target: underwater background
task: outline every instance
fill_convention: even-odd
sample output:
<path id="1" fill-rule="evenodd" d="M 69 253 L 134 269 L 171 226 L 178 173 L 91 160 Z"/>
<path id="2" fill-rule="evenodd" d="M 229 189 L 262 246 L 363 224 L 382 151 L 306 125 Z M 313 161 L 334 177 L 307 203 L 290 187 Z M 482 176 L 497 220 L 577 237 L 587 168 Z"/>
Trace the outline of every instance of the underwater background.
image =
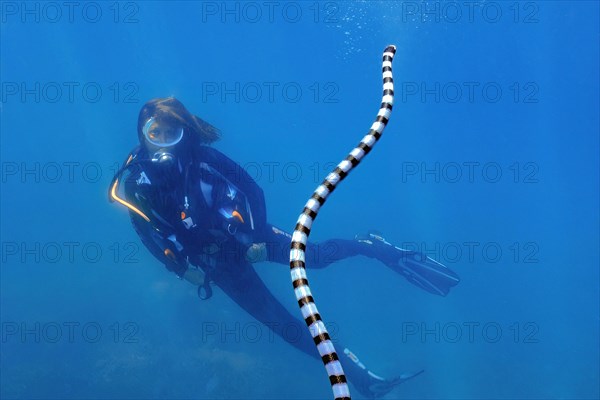
<path id="1" fill-rule="evenodd" d="M 594 1 L 462 2 L 214 2 L 178 1 L 88 2 L 1 2 L 1 260 L 0 299 L 1 309 L 0 398 L 74 399 L 85 398 L 311 399 L 332 397 L 323 364 L 297 351 L 246 314 L 217 288 L 212 299 L 201 302 L 193 286 L 170 273 L 142 246 L 123 207 L 107 202 L 108 182 L 137 141 L 136 127 L 139 108 L 152 97 L 177 96 L 191 112 L 215 125 L 224 133 L 215 147 L 242 165 L 265 191 L 270 223 L 291 232 L 306 200 L 328 172 L 368 131 L 381 101 L 381 53 L 388 43 L 398 46 L 394 66 L 396 100 L 390 123 L 374 151 L 332 195 L 315 223 L 311 239 L 317 241 L 377 230 L 393 244 L 424 252 L 458 272 L 462 281 L 444 298 L 421 291 L 376 261 L 358 256 L 308 274 L 317 303 L 334 339 L 346 343 L 372 371 L 386 377 L 424 368 L 426 372 L 385 396 L 390 399 L 596 399 L 599 395 L 599 3 Z M 300 318 L 286 265 L 262 263 L 254 267 L 279 299 Z"/>

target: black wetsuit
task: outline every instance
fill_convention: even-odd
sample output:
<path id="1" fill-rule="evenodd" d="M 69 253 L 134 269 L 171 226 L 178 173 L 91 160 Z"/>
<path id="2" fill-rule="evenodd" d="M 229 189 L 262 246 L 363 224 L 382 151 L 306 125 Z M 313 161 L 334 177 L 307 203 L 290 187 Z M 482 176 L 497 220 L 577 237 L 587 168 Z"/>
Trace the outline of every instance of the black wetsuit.
<path id="1" fill-rule="evenodd" d="M 215 149 L 207 146 L 198 146 L 194 159 L 188 166 L 182 166 L 179 175 L 164 172 L 162 168 L 150 162 L 137 163 L 129 169 L 129 176 L 124 180 L 126 200 L 142 210 L 150 219 L 150 223 L 134 212 L 130 212 L 132 222 L 143 243 L 167 268 L 181 277 L 191 264 L 202 269 L 213 282 L 256 319 L 267 324 L 279 335 L 286 339 L 281 329 L 291 322 L 306 326 L 303 322 L 292 316 L 282 304 L 274 297 L 256 273 L 250 261 L 246 259 L 246 251 L 254 243 L 266 243 L 267 261 L 289 265 L 290 235 L 268 223 L 263 191 L 247 173 L 233 161 Z M 317 244 L 309 243 L 306 251 L 308 268 L 322 268 L 338 260 L 360 254 L 369 255 L 369 247 L 352 240 L 334 239 Z M 308 336 L 309 341 L 289 341 L 293 345 L 311 356 L 319 357 L 315 346 Z M 235 209 L 242 218 L 230 217 L 229 211 Z M 236 194 L 231 195 L 232 186 Z"/>

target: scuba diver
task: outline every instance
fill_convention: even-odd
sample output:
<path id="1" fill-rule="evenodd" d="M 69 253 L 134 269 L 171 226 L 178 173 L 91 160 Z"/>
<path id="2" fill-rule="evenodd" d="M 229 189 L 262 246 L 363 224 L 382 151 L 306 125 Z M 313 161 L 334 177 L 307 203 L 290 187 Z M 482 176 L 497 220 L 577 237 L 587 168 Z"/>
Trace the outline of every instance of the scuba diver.
<path id="1" fill-rule="evenodd" d="M 268 223 L 263 191 L 244 169 L 209 145 L 219 139 L 219 130 L 188 111 L 182 103 L 173 97 L 149 100 L 140 110 L 137 127 L 139 144 L 130 154 L 109 185 L 109 199 L 127 207 L 135 230 L 146 247 L 169 271 L 197 286 L 200 299 L 211 298 L 213 283 L 247 312 L 293 346 L 316 359 L 321 359 L 311 337 L 291 338 L 283 330 L 291 324 L 305 325 L 302 321 L 294 317 L 272 294 L 254 270 L 253 263 L 268 261 L 289 266 L 290 234 Z M 323 268 L 339 260 L 359 255 L 377 259 L 418 287 L 436 295 L 444 296 L 460 281 L 456 273 L 421 253 L 402 249 L 389 243 L 380 235 L 372 233 L 357 235 L 354 240 L 332 239 L 318 243 L 308 243 L 306 250 L 307 268 Z M 385 379 L 369 371 L 350 350 L 345 348 L 339 359 L 350 381 L 362 395 L 370 398 L 381 397 L 398 385 L 422 372 L 403 374 L 393 379 Z"/>

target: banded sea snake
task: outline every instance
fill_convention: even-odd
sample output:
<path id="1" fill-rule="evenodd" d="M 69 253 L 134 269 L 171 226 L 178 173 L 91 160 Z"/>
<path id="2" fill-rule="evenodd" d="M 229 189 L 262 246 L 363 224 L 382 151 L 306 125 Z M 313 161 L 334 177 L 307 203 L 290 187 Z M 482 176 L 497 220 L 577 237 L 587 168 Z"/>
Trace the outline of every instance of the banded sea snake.
<path id="1" fill-rule="evenodd" d="M 350 395 L 345 374 L 327 330 L 319 313 L 310 289 L 305 268 L 305 251 L 312 224 L 317 215 L 319 210 L 337 186 L 360 162 L 371 150 L 381 136 L 391 114 L 394 98 L 392 68 L 392 61 L 396 51 L 396 46 L 390 45 L 384 50 L 382 67 L 383 81 L 383 94 L 381 106 L 376 118 L 368 133 L 354 149 L 336 167 L 317 188 L 305 205 L 303 210 L 298 219 L 292 236 L 290 258 L 291 277 L 296 297 L 304 319 L 312 336 L 327 371 L 334 395 L 336 400 L 350 400 Z"/>

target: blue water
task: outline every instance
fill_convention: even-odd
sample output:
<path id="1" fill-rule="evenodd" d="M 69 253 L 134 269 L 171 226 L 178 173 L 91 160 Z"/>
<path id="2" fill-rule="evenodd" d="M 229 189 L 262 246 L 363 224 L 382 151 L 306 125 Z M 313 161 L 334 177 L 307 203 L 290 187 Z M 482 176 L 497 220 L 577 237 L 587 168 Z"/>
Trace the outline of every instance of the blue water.
<path id="1" fill-rule="evenodd" d="M 425 373 L 393 390 L 386 398 L 451 399 L 537 398 L 588 399 L 599 398 L 599 57 L 599 8 L 597 2 L 272 2 L 80 2 L 72 9 L 62 3 L 2 2 L 1 49 L 1 311 L 0 398 L 199 398 L 203 399 L 328 398 L 332 394 L 323 366 L 270 334 L 217 289 L 209 301 L 199 301 L 194 287 L 170 274 L 142 247 L 123 208 L 107 201 L 107 188 L 115 169 L 137 143 L 136 128 L 138 109 L 152 97 L 176 96 L 193 112 L 221 129 L 223 136 L 214 146 L 247 168 L 265 191 L 269 222 L 291 231 L 306 199 L 334 163 L 338 162 L 366 133 L 378 109 L 381 95 L 380 54 L 388 43 L 398 46 L 394 67 L 396 102 L 391 121 L 379 145 L 328 201 L 313 228 L 312 239 L 345 238 L 376 228 L 392 243 L 422 250 L 457 271 L 463 280 L 446 298 L 426 294 L 374 260 L 357 257 L 308 274 L 321 313 L 332 329 L 332 337 L 349 345 L 372 370 L 385 377 L 423 368 Z M 255 267 L 281 301 L 299 316 L 286 266 L 264 263 Z"/>

